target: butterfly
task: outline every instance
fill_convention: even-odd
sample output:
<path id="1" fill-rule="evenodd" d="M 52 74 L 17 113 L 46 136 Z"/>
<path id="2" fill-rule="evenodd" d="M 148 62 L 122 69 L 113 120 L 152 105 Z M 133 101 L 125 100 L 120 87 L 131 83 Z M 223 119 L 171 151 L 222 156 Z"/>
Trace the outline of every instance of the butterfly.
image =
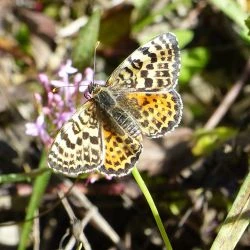
<path id="1" fill-rule="evenodd" d="M 162 136 L 176 127 L 180 122 L 182 115 L 182 101 L 180 95 L 176 92 L 175 88 L 177 84 L 180 67 L 180 52 L 177 40 L 174 34 L 170 33 L 166 33 L 158 36 L 136 50 L 121 63 L 114 71 L 103 86 L 93 83 L 90 87 L 91 98 L 77 110 L 70 120 L 65 123 L 57 135 L 50 149 L 48 157 L 48 165 L 56 171 L 72 177 L 85 173 L 96 170 L 105 175 L 119 177 L 128 174 L 136 164 L 142 151 L 142 135 L 152 138 Z"/>

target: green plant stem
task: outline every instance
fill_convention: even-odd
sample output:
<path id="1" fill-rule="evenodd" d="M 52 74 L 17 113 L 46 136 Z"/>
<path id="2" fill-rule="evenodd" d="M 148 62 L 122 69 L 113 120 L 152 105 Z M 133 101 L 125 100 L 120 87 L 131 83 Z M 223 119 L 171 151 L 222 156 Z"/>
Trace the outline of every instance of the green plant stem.
<path id="1" fill-rule="evenodd" d="M 34 218 L 35 214 L 39 207 L 39 205 L 42 199 L 49 180 L 51 175 L 51 171 L 47 171 L 36 177 L 34 182 L 33 189 L 27 209 L 26 215 L 25 218 L 25 222 L 23 225 L 21 236 L 18 248 L 18 250 L 25 250 L 27 247 L 31 232 Z M 41 156 L 38 170 L 42 170 L 47 168 L 47 161 L 46 156 L 47 154 L 45 150 L 44 150 Z"/>
<path id="2" fill-rule="evenodd" d="M 36 178 L 38 176 L 39 176 L 45 172 L 47 172 L 51 170 L 48 168 L 46 168 L 41 169 L 33 170 L 27 173 L 19 173 L 17 174 L 15 173 L 3 175 L 0 176 L 0 185 L 7 183 L 23 182 L 25 181 L 29 182 Z"/>
<path id="3" fill-rule="evenodd" d="M 150 193 L 137 168 L 135 166 L 132 171 L 132 173 L 136 181 L 144 195 L 149 205 L 156 222 L 157 225 L 160 232 L 166 248 L 168 250 L 172 250 L 172 248 L 171 244 L 167 235 L 163 224 L 158 211 L 156 207 L 152 197 Z"/>

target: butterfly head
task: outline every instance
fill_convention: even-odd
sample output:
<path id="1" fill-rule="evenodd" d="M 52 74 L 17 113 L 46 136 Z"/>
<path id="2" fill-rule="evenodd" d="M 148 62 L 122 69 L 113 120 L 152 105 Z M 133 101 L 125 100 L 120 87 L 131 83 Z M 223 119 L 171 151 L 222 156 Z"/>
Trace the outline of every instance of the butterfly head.
<path id="1" fill-rule="evenodd" d="M 88 86 L 88 92 L 91 94 L 95 94 L 97 89 L 98 89 L 98 84 L 97 84 L 93 82 L 91 82 Z"/>

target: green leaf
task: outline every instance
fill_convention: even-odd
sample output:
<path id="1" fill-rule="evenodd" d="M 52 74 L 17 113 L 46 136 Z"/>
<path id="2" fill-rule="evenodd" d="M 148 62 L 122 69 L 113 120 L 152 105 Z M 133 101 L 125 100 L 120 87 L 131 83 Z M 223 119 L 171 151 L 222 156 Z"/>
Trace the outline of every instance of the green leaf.
<path id="1" fill-rule="evenodd" d="M 246 26 L 247 26 L 249 31 L 248 32 L 249 37 L 250 35 L 250 17 L 248 17 L 245 21 Z"/>
<path id="2" fill-rule="evenodd" d="M 59 2 L 57 3 L 50 3 L 47 5 L 45 7 L 43 12 L 48 16 L 54 19 L 56 19 L 60 17 L 60 7 Z"/>
<path id="3" fill-rule="evenodd" d="M 115 8 L 114 8 L 109 11 L 109 15 L 102 19 L 102 21 L 100 25 L 100 29 L 99 38 L 102 44 L 108 46 L 112 46 L 118 41 L 122 38 L 130 33 L 131 27 L 131 15 L 133 8 L 129 5 L 119 9 Z"/>
<path id="4" fill-rule="evenodd" d="M 23 51 L 28 52 L 30 44 L 30 32 L 28 26 L 26 24 L 22 23 L 19 28 L 15 35 L 15 37 Z"/>
<path id="5" fill-rule="evenodd" d="M 185 8 L 189 8 L 193 5 L 191 0 L 182 0 L 168 1 L 168 3 L 161 6 L 161 8 L 152 8 L 152 3 L 155 1 L 149 0 L 136 0 L 133 2 L 135 6 L 135 9 L 133 17 L 135 17 L 135 22 L 133 26 L 133 31 L 134 33 L 138 33 L 145 28 L 152 24 L 156 22 L 158 18 L 162 18 L 163 16 L 167 16 L 181 5 L 181 6 Z M 167 29 L 165 32 L 168 31 Z"/>
<path id="6" fill-rule="evenodd" d="M 194 36 L 194 32 L 190 30 L 172 30 L 174 31 L 170 31 L 172 32 L 177 36 L 179 45 L 180 48 L 184 48 L 187 45 L 193 40 Z"/>
<path id="7" fill-rule="evenodd" d="M 98 39 L 99 32 L 100 20 L 101 15 L 99 10 L 98 10 L 93 13 L 93 15 L 89 18 L 88 22 L 85 26 L 80 29 L 79 33 L 72 55 L 73 61 L 73 65 L 79 69 L 80 70 L 90 65 L 94 57 L 94 53 L 95 49 Z"/>
<path id="8" fill-rule="evenodd" d="M 162 8 L 159 10 L 151 10 L 150 13 L 149 13 L 142 18 L 143 17 L 141 13 L 142 12 L 142 8 L 144 8 L 144 6 L 140 6 L 138 15 L 138 19 L 136 23 L 133 26 L 133 31 L 134 33 L 138 33 L 146 27 L 153 23 L 158 18 L 156 17 L 161 17 L 165 15 L 166 15 L 172 11 L 178 6 L 178 2 L 174 2 L 176 3 L 171 3 L 167 4 Z"/>
<path id="9" fill-rule="evenodd" d="M 184 50 L 181 53 L 181 69 L 179 81 L 183 84 L 189 82 L 193 75 L 201 71 L 207 64 L 210 58 L 210 54 L 209 50 L 203 47 L 197 47 L 192 49 Z"/>
<path id="10" fill-rule="evenodd" d="M 239 33 L 242 37 L 244 39 L 250 42 L 250 39 L 247 34 L 248 31 L 246 25 L 245 26 L 245 21 L 247 18 L 247 13 L 243 11 L 243 10 L 237 2 L 238 1 L 232 0 L 210 0 L 211 3 L 219 9 L 226 15 L 236 24 L 240 27 Z"/>
<path id="11" fill-rule="evenodd" d="M 149 15 L 150 15 L 150 10 L 151 2 L 153 1 L 149 0 L 134 0 L 135 10 L 137 22 L 138 22 Z"/>
<path id="12" fill-rule="evenodd" d="M 196 140 L 195 144 L 192 149 L 192 153 L 196 156 L 204 155 L 209 153 L 220 146 L 223 142 L 234 136 L 236 134 L 236 130 L 231 128 L 223 127 L 219 127 L 215 129 L 207 131 L 201 130 L 196 132 Z"/>

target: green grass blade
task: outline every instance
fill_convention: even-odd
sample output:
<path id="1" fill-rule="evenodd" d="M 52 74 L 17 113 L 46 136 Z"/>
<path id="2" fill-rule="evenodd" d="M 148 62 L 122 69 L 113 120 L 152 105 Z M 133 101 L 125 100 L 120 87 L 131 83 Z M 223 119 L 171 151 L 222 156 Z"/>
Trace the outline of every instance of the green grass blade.
<path id="1" fill-rule="evenodd" d="M 234 249 L 249 224 L 250 220 L 249 212 L 250 210 L 250 173 L 249 173 L 241 187 L 239 192 L 229 212 L 227 217 L 222 226 L 217 236 L 212 245 L 211 250 L 218 250 L 216 249 L 225 250 L 229 250 Z"/>

